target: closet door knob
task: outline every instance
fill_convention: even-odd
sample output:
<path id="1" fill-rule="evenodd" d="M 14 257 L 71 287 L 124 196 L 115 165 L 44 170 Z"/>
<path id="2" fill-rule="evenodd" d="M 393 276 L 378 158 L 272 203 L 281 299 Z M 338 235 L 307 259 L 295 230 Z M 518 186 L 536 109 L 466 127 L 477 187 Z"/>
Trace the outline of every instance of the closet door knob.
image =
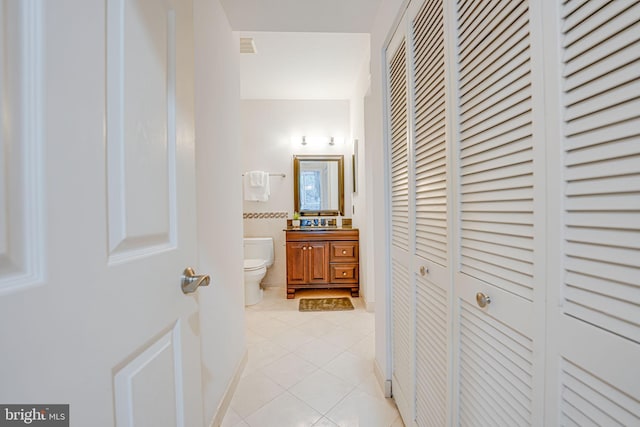
<path id="1" fill-rule="evenodd" d="M 425 266 L 421 266 L 419 271 L 420 271 L 421 276 L 424 276 L 429 273 L 428 267 L 427 269 Z"/>
<path id="2" fill-rule="evenodd" d="M 486 307 L 487 305 L 491 303 L 491 297 L 481 292 L 476 293 L 476 301 L 479 307 L 482 308 Z"/>

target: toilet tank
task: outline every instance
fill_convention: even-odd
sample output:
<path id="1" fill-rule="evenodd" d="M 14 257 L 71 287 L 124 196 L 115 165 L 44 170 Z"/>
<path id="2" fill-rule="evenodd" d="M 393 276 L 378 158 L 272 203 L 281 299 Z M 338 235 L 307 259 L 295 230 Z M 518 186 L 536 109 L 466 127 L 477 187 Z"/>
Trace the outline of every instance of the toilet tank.
<path id="1" fill-rule="evenodd" d="M 270 237 L 244 237 L 244 259 L 261 259 L 266 260 L 266 267 L 272 267 L 274 260 L 274 252 L 273 239 Z"/>

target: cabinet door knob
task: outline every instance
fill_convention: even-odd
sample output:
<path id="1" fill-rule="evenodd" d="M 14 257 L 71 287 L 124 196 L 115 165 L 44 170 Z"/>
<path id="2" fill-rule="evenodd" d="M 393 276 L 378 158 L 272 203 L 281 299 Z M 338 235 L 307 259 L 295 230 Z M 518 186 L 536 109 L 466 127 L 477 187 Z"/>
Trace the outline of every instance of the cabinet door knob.
<path id="1" fill-rule="evenodd" d="M 307 250 L 307 247 L 303 247 L 302 250 Z"/>
<path id="2" fill-rule="evenodd" d="M 344 255 L 348 252 L 346 250 L 342 250 L 342 254 Z"/>
<path id="3" fill-rule="evenodd" d="M 347 272 L 343 272 L 342 275 L 345 276 L 347 275 Z"/>

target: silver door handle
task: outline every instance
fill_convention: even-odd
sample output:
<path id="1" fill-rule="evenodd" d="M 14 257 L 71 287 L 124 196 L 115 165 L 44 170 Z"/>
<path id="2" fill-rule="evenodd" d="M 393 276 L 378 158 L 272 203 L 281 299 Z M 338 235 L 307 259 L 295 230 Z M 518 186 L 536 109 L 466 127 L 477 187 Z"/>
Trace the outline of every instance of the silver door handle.
<path id="1" fill-rule="evenodd" d="M 196 275 L 194 270 L 190 267 L 188 267 L 184 270 L 181 281 L 181 286 L 183 293 L 187 294 L 195 292 L 199 286 L 208 286 L 210 283 L 210 275 Z"/>

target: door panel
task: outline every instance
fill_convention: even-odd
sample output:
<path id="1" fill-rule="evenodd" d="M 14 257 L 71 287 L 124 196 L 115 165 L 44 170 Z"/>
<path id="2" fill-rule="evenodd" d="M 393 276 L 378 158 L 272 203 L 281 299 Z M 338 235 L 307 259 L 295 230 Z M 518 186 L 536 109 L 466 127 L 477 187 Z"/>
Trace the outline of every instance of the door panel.
<path id="1" fill-rule="evenodd" d="M 109 235 L 110 261 L 115 262 L 175 246 L 176 160 L 175 132 L 176 58 L 170 47 L 176 44 L 175 12 L 167 6 L 167 1 L 138 0 L 134 1 L 108 0 L 107 31 L 108 66 L 107 77 L 107 123 Z M 144 174 L 136 173 L 143 170 Z"/>
<path id="2" fill-rule="evenodd" d="M 448 397 L 450 388 L 449 381 L 449 374 L 450 370 L 448 353 L 450 336 L 449 329 L 450 320 L 448 296 L 448 291 L 430 281 L 423 278 L 418 278 L 416 284 L 416 423 L 420 426 L 445 426 L 449 417 L 450 402 Z"/>
<path id="3" fill-rule="evenodd" d="M 567 214 L 565 224 L 565 269 L 563 311 L 565 315 L 588 323 L 640 344 L 640 317 L 631 315 L 640 309 L 640 283 L 637 279 L 640 229 L 639 217 L 632 218 L 627 214 L 640 210 L 640 133 L 637 128 L 640 123 L 639 89 L 640 58 L 630 59 L 640 46 L 640 36 L 627 37 L 626 33 L 631 30 L 601 33 L 592 29 L 593 24 L 603 22 L 615 29 L 629 24 L 640 31 L 640 19 L 616 15 L 629 6 L 619 3 L 605 8 L 584 22 L 575 22 L 575 13 L 565 5 L 564 54 L 563 74 L 565 113 L 564 172 L 565 182 L 564 203 Z M 606 42 L 598 52 L 583 40 L 583 37 L 598 45 Z M 626 13 L 640 10 L 640 2 L 633 5 Z M 590 55 L 592 64 L 578 70 Z M 615 70 L 619 78 L 609 76 Z M 626 130 L 620 135 L 622 122 Z M 583 9 L 590 5 L 583 3 Z M 624 95 L 617 95 L 623 89 Z"/>
<path id="4" fill-rule="evenodd" d="M 114 377 L 114 392 L 116 404 L 116 425 L 120 426 L 157 425 L 170 425 L 173 420 L 182 419 L 183 415 L 178 416 L 178 411 L 184 411 L 183 405 L 175 405 L 179 400 L 176 394 L 176 384 L 180 383 L 179 373 L 182 369 L 179 365 L 181 351 L 180 347 L 180 328 L 178 327 L 163 335 L 134 359 L 121 369 Z"/>
<path id="5" fill-rule="evenodd" d="M 461 425 L 502 425 L 506 426 L 530 424 L 532 409 L 532 357 L 533 347 L 531 339 L 491 316 L 481 312 L 473 305 L 462 300 L 459 310 L 460 316 L 458 320 L 460 330 L 459 377 L 460 400 L 459 413 Z"/>
<path id="6" fill-rule="evenodd" d="M 41 75 L 35 71 L 42 60 L 43 39 L 38 29 L 41 24 L 41 10 L 34 2 L 3 1 L 0 5 L 0 44 L 2 48 L 0 56 L 0 95 L 2 99 L 3 116 L 0 135 L 0 295 L 22 290 L 41 283 L 44 272 L 43 248 L 44 244 L 42 211 L 44 200 L 42 189 L 41 153 L 42 145 L 42 96 Z"/>
<path id="7" fill-rule="evenodd" d="M 307 284 L 307 278 L 305 273 L 307 261 L 307 255 L 306 248 L 308 244 L 305 242 L 289 242 L 286 244 L 287 254 L 287 279 L 290 283 L 301 284 Z"/>
<path id="8" fill-rule="evenodd" d="M 11 150 L 12 161 L 34 161 L 21 172 L 28 179 L 21 185 L 14 177 L 20 166 L 0 162 L 0 175 L 10 190 L 0 200 L 8 200 L 28 218 L 21 224 L 8 217 L 30 247 L 27 258 L 14 257 L 23 283 L 38 283 L 40 287 L 14 287 L 0 298 L 0 337 L 7 345 L 1 369 L 0 401 L 10 403 L 70 403 L 72 425 L 133 425 L 202 426 L 202 413 L 198 311 L 197 298 L 182 294 L 179 280 L 185 267 L 195 264 L 196 256 L 193 115 L 193 60 L 192 11 L 190 1 L 99 1 L 69 0 L 47 8 L 42 0 L 0 1 L 3 22 L 13 22 L 1 30 L 0 56 L 3 65 L 3 85 L 19 67 L 24 83 L 5 115 L 25 120 L 29 114 L 29 135 L 16 136 L 18 150 Z M 25 50 L 13 51 L 21 43 L 14 34 L 30 34 Z M 2 122 L 2 153 L 6 153 L 7 122 Z M 12 243 L 4 253 L 24 253 L 24 249 Z M 14 63 L 16 53 L 27 58 Z M 25 190 L 25 194 L 16 199 L 15 192 Z M 0 238 L 6 244 L 14 236 Z"/>
<path id="9" fill-rule="evenodd" d="M 329 243 L 318 243 L 312 242 L 307 244 L 309 248 L 308 251 L 307 267 L 308 271 L 308 283 L 327 283 L 329 280 Z"/>
<path id="10" fill-rule="evenodd" d="M 533 166 L 531 71 L 528 38 L 529 32 L 527 2 L 512 2 L 504 1 L 495 11 L 464 9 L 461 1 L 458 32 L 461 40 L 459 52 L 460 141 L 459 145 L 460 201 L 460 271 L 479 280 L 486 282 L 526 299 L 532 300 L 533 276 Z M 495 20 L 495 25 L 487 25 L 485 19 Z M 509 229 L 502 228 L 501 224 L 509 224 Z"/>
<path id="11" fill-rule="evenodd" d="M 413 307 L 410 282 L 410 275 L 407 267 L 398 261 L 393 260 L 391 270 L 393 281 L 393 297 L 392 301 L 393 319 L 393 342 L 392 346 L 393 362 L 393 378 L 392 389 L 393 395 L 404 420 L 413 420 L 413 401 L 414 397 L 413 386 L 413 367 L 414 355 L 412 307 Z"/>
<path id="12" fill-rule="evenodd" d="M 637 425 L 640 420 L 640 394 L 638 390 L 638 375 L 634 368 L 638 359 L 638 344 L 618 337 L 584 322 L 564 320 L 558 335 L 572 337 L 572 341 L 563 340 L 559 345 L 559 375 L 550 376 L 549 387 L 556 387 L 560 384 L 560 393 L 559 402 L 550 402 L 550 407 L 557 408 L 557 413 L 549 409 L 549 417 L 567 425 Z"/>

